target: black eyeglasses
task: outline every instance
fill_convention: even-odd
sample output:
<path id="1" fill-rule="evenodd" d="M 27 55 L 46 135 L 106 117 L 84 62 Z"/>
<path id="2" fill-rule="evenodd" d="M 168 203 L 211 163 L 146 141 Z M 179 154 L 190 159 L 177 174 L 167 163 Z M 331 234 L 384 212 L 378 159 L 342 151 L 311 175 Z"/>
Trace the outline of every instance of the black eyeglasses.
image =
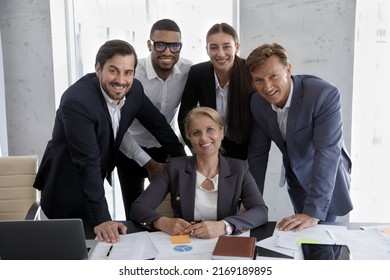
<path id="1" fill-rule="evenodd" d="M 153 42 L 154 50 L 158 52 L 164 52 L 168 46 L 169 48 L 172 53 L 176 53 L 180 52 L 180 51 L 182 47 L 182 43 L 180 42 L 171 43 L 161 42 L 156 42 L 152 40 L 151 41 Z"/>

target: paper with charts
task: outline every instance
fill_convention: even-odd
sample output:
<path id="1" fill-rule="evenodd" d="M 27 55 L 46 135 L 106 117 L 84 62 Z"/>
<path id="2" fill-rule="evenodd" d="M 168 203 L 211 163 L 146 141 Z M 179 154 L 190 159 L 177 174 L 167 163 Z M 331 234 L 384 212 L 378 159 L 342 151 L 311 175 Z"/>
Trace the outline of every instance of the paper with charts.
<path id="1" fill-rule="evenodd" d="M 149 259 L 192 259 L 197 260 L 208 259 L 212 260 L 212 252 L 218 239 L 219 238 L 207 239 L 199 239 L 193 236 L 173 237 L 163 232 L 150 232 L 144 231 L 120 236 L 120 241 L 114 244 L 111 250 L 110 249 L 112 244 L 104 242 L 98 242 L 89 259 L 96 260 L 100 260 L 104 259 L 111 260 L 128 260 L 132 259 L 136 260 Z M 240 236 L 249 236 L 249 232 L 248 232 Z"/>

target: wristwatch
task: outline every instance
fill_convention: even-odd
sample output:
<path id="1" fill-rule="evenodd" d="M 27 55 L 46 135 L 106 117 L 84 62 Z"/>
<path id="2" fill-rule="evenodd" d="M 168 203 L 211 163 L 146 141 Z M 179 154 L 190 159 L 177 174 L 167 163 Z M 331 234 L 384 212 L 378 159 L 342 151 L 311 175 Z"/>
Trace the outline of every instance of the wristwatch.
<path id="1" fill-rule="evenodd" d="M 224 222 L 225 226 L 226 235 L 231 235 L 233 231 L 233 229 L 232 225 L 228 222 L 224 220 L 221 220 Z"/>

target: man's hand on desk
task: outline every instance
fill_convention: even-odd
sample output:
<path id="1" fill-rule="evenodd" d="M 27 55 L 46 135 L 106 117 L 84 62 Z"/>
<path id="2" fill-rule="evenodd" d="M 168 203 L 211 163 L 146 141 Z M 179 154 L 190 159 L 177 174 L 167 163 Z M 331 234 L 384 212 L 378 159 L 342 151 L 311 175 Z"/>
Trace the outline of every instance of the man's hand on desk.
<path id="1" fill-rule="evenodd" d="M 124 224 L 112 221 L 106 221 L 94 227 L 94 232 L 96 235 L 99 241 L 104 241 L 108 243 L 115 243 L 119 241 L 119 234 L 126 234 L 127 228 Z"/>
<path id="2" fill-rule="evenodd" d="M 297 231 L 297 232 L 302 230 L 305 228 L 312 227 L 318 224 L 318 220 L 309 216 L 305 214 L 296 214 L 282 219 L 276 226 L 279 230 L 283 231 L 287 231 L 292 230 Z"/>

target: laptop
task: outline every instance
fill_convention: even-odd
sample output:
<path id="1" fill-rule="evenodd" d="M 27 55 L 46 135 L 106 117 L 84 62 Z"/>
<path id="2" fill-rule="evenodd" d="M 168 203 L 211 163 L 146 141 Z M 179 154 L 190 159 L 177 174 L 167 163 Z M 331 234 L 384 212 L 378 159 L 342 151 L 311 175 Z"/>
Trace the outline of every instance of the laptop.
<path id="1" fill-rule="evenodd" d="M 47 220 L 30 220 L 8 221 L 0 221 L 0 259 L 7 260 L 81 260 L 88 259 L 88 251 L 85 237 L 83 224 L 81 219 L 51 219 Z"/>

